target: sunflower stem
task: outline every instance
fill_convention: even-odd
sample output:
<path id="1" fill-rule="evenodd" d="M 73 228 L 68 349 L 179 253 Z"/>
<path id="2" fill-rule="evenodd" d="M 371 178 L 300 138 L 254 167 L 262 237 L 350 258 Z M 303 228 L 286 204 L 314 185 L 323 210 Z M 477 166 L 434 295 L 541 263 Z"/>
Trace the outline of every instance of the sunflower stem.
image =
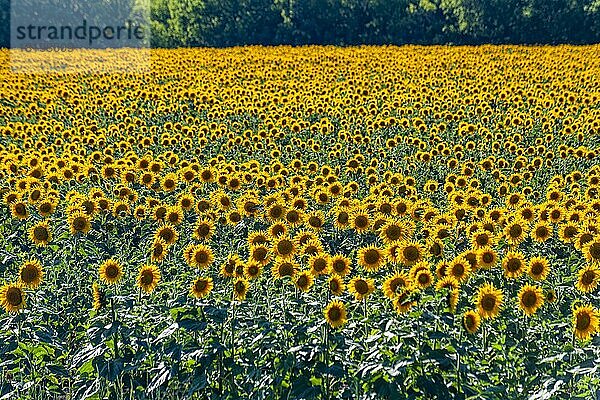
<path id="1" fill-rule="evenodd" d="M 113 332 L 113 344 L 115 359 L 119 358 L 118 347 L 117 332 Z M 114 297 L 111 297 L 111 306 L 112 314 L 111 312 L 112 318 L 112 325 L 114 328 L 114 326 L 116 322 L 116 311 L 114 301 Z"/>
<path id="2" fill-rule="evenodd" d="M 325 345 L 325 365 L 326 369 L 325 376 L 325 399 L 331 399 L 330 390 L 330 379 L 328 369 L 329 369 L 330 361 L 329 337 L 329 330 L 327 324 L 324 324 L 324 328 L 325 332 L 324 331 Z"/>
<path id="3" fill-rule="evenodd" d="M 231 369 L 231 393 L 235 395 L 236 392 L 235 387 L 235 378 L 234 374 L 235 362 L 235 327 L 236 307 L 235 300 L 232 300 L 232 316 L 230 324 L 231 336 L 231 340 L 230 344 L 232 364 Z"/>
<path id="4" fill-rule="evenodd" d="M 461 395 L 461 371 L 460 373 L 461 364 L 460 349 L 457 349 L 457 357 L 456 368 L 457 388 L 457 394 Z M 458 342 L 459 346 L 462 341 L 462 329 L 460 329 L 459 332 L 459 337 Z"/>

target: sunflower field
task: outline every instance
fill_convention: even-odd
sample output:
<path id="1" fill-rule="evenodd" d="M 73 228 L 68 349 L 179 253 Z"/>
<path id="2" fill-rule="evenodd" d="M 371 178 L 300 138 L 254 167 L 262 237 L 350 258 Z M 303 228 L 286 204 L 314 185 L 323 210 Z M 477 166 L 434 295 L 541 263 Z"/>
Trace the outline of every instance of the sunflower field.
<path id="1" fill-rule="evenodd" d="M 0 399 L 600 399 L 600 46 L 359 47 L 237 47 L 225 49 L 152 49 L 152 70 L 141 73 L 12 73 L 7 49 L 0 54 Z M 97 58 L 103 55 L 81 51 L 80 57 Z"/>

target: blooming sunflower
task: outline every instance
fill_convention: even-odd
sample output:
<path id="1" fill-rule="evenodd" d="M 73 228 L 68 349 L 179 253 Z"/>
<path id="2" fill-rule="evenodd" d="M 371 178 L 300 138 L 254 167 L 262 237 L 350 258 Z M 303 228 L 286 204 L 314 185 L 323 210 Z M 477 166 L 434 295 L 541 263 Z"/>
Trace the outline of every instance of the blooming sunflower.
<path id="1" fill-rule="evenodd" d="M 29 238 L 32 242 L 38 246 L 46 246 L 52 239 L 52 235 L 49 227 L 49 223 L 47 221 L 43 221 L 36 224 L 29 229 Z"/>
<path id="2" fill-rule="evenodd" d="M 175 243 L 178 238 L 178 234 L 176 230 L 172 224 L 168 223 L 163 223 L 157 230 L 154 235 L 154 239 L 161 239 L 165 244 L 169 246 Z"/>
<path id="3" fill-rule="evenodd" d="M 208 277 L 198 277 L 193 283 L 190 289 L 190 294 L 197 298 L 202 298 L 206 297 L 210 293 L 213 288 L 213 282 L 212 278 Z"/>
<path id="4" fill-rule="evenodd" d="M 522 253 L 514 251 L 509 251 L 506 255 L 502 263 L 505 275 L 509 278 L 515 279 L 525 272 L 526 265 L 524 257 Z"/>
<path id="5" fill-rule="evenodd" d="M 401 242 L 397 251 L 398 257 L 402 263 L 408 266 L 412 266 L 422 260 L 424 255 L 424 250 L 421 244 L 417 242 L 408 241 Z"/>
<path id="6" fill-rule="evenodd" d="M 296 250 L 295 244 L 293 240 L 285 236 L 281 236 L 273 240 L 272 248 L 272 252 L 279 258 L 288 259 L 292 258 Z"/>
<path id="7" fill-rule="evenodd" d="M 600 280 L 600 269 L 596 264 L 591 264 L 585 266 L 578 271 L 576 287 L 580 292 L 589 293 L 594 291 L 598 285 L 598 283 Z"/>
<path id="8" fill-rule="evenodd" d="M 526 221 L 520 218 L 516 218 L 511 221 L 506 226 L 504 230 L 504 236 L 508 243 L 514 246 L 519 244 L 524 241 L 526 235 L 528 230 L 528 225 Z"/>
<path id="9" fill-rule="evenodd" d="M 36 289 L 41 284 L 43 277 L 43 270 L 42 266 L 40 262 L 36 260 L 29 260 L 22 264 L 20 268 L 19 277 L 19 283 L 24 287 L 32 289 Z"/>
<path id="10" fill-rule="evenodd" d="M 529 316 L 534 314 L 543 304 L 544 298 L 542 290 L 538 287 L 529 284 L 525 284 L 521 289 L 518 294 L 519 302 L 519 306 L 524 313 Z"/>
<path id="11" fill-rule="evenodd" d="M 119 262 L 118 262 L 112 258 L 103 262 L 99 267 L 99 272 L 100 278 L 108 284 L 116 284 L 122 279 L 123 275 L 123 269 Z"/>
<path id="12" fill-rule="evenodd" d="M 404 314 L 408 312 L 416 303 L 411 297 L 413 292 L 410 290 L 404 290 L 393 299 L 393 304 L 394 308 L 398 314 Z"/>
<path id="13" fill-rule="evenodd" d="M 573 310 L 572 322 L 575 336 L 581 341 L 585 341 L 598 332 L 599 320 L 599 313 L 595 308 L 590 305 L 580 305 Z"/>
<path id="14" fill-rule="evenodd" d="M 70 228 L 70 232 L 74 235 L 80 233 L 87 234 L 91 228 L 91 224 L 88 216 L 84 212 L 78 211 L 69 215 L 68 220 Z"/>
<path id="15" fill-rule="evenodd" d="M 350 273 L 351 270 L 350 261 L 347 257 L 338 254 L 330 258 L 330 269 L 331 273 L 336 274 L 342 277 Z"/>
<path id="16" fill-rule="evenodd" d="M 551 237 L 553 233 L 553 229 L 551 225 L 544 221 L 540 221 L 535 225 L 529 235 L 537 242 L 541 243 L 547 241 Z"/>
<path id="17" fill-rule="evenodd" d="M 252 261 L 264 266 L 264 265 L 268 264 L 271 258 L 271 253 L 268 247 L 263 244 L 258 244 L 260 245 L 255 245 L 250 247 L 250 258 Z"/>
<path id="18" fill-rule="evenodd" d="M 10 283 L 0 287 L 0 303 L 5 310 L 9 313 L 17 312 L 22 309 L 26 306 L 25 297 L 25 293 L 22 288 L 22 285 L 18 283 Z"/>
<path id="19" fill-rule="evenodd" d="M 324 315 L 327 322 L 332 328 L 338 328 L 344 325 L 347 321 L 347 315 L 345 306 L 341 301 L 335 300 L 329 303 L 324 310 Z"/>
<path id="20" fill-rule="evenodd" d="M 503 295 L 501 291 L 493 286 L 493 284 L 487 283 L 479 287 L 476 300 L 478 311 L 481 317 L 485 318 L 489 318 L 494 319 L 499 313 L 500 309 L 503 299 Z"/>
<path id="21" fill-rule="evenodd" d="M 243 276 L 250 280 L 257 278 L 262 272 L 263 268 L 260 264 L 250 261 L 244 264 L 244 269 Z"/>
<path id="22" fill-rule="evenodd" d="M 155 265 L 147 264 L 141 266 L 138 276 L 137 281 L 138 286 L 146 293 L 151 293 L 155 289 L 158 284 L 160 280 L 161 276 L 159 269 Z"/>
<path id="23" fill-rule="evenodd" d="M 383 284 L 383 291 L 385 296 L 391 299 L 395 298 L 398 294 L 412 287 L 412 282 L 409 276 L 405 273 L 398 272 L 386 278 Z"/>
<path id="24" fill-rule="evenodd" d="M 330 263 L 328 254 L 321 252 L 309 257 L 308 262 L 310 269 L 311 274 L 316 277 L 316 276 L 330 273 L 329 272 L 329 267 Z"/>
<path id="25" fill-rule="evenodd" d="M 214 256 L 211 248 L 203 244 L 199 244 L 194 246 L 191 250 L 190 254 L 189 265 L 195 267 L 202 269 L 208 268 L 214 260 Z"/>
<path id="26" fill-rule="evenodd" d="M 342 277 L 341 277 L 337 275 L 331 275 L 328 281 L 328 288 L 333 295 L 338 296 L 339 296 L 344 292 L 345 288 L 345 284 Z"/>
<path id="27" fill-rule="evenodd" d="M 543 257 L 532 257 L 529 261 L 527 271 L 531 278 L 537 281 L 545 280 L 549 272 L 549 264 L 547 259 Z"/>
<path id="28" fill-rule="evenodd" d="M 385 262 L 385 255 L 384 251 L 372 245 L 365 247 L 358 250 L 358 265 L 362 266 L 366 271 L 377 271 Z"/>
<path id="29" fill-rule="evenodd" d="M 152 262 L 158 262 L 163 261 L 167 253 L 167 246 L 165 242 L 161 239 L 155 239 L 152 244 L 151 249 L 151 254 L 150 258 Z"/>
<path id="30" fill-rule="evenodd" d="M 233 293 L 236 300 L 240 301 L 244 301 L 246 298 L 248 292 L 249 286 L 249 281 L 244 278 L 237 278 L 234 283 L 233 286 Z"/>
<path id="31" fill-rule="evenodd" d="M 487 269 L 492 268 L 498 261 L 498 257 L 497 253 L 493 248 L 489 247 L 484 247 L 477 250 L 478 265 L 482 268 Z"/>
<path id="32" fill-rule="evenodd" d="M 348 289 L 350 293 L 354 295 L 355 299 L 358 301 L 365 299 L 366 297 L 374 291 L 374 280 L 370 278 L 354 277 L 356 278 L 351 279 L 348 285 Z"/>
<path id="33" fill-rule="evenodd" d="M 312 274 L 308 271 L 300 271 L 296 276 L 294 280 L 294 283 L 296 287 L 304 292 L 308 292 L 313 285 L 314 283 L 314 279 Z"/>
<path id="34" fill-rule="evenodd" d="M 466 331 L 471 334 L 475 333 L 479 328 L 481 320 L 480 314 L 473 310 L 468 310 L 463 315 L 463 326 Z"/>
<path id="35" fill-rule="evenodd" d="M 471 269 L 471 265 L 464 256 L 458 256 L 454 258 L 446 272 L 446 275 L 454 278 L 457 282 L 462 283 L 466 282 L 468 280 Z"/>
<path id="36" fill-rule="evenodd" d="M 588 262 L 596 264 L 600 264 L 600 239 L 596 238 L 591 240 L 584 245 L 582 251 L 583 249 L 583 254 Z"/>

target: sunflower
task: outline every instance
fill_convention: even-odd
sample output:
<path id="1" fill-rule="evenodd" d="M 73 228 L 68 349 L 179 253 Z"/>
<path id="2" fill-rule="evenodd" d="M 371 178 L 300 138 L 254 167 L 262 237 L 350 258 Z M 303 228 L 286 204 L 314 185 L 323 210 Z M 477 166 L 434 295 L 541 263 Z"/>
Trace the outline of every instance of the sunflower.
<path id="1" fill-rule="evenodd" d="M 351 279 L 348 285 L 348 289 L 350 293 L 354 295 L 355 299 L 358 301 L 365 299 L 366 297 L 374 291 L 374 280 L 370 278 L 354 277 L 356 278 Z"/>
<path id="2" fill-rule="evenodd" d="M 599 311 L 590 305 L 580 305 L 573 310 L 572 322 L 575 336 L 581 341 L 585 341 L 598 332 L 599 322 Z"/>
<path id="3" fill-rule="evenodd" d="M 372 245 L 365 247 L 358 250 L 358 265 L 362 266 L 366 271 L 377 271 L 385 262 L 385 255 L 384 251 Z"/>
<path id="4" fill-rule="evenodd" d="M 346 208 L 342 207 L 336 207 L 331 210 L 331 214 L 333 215 L 334 225 L 337 229 L 342 230 L 348 228 L 350 225 L 350 221 L 351 215 L 350 211 Z"/>
<path id="5" fill-rule="evenodd" d="M 239 265 L 243 265 L 245 268 L 245 265 L 237 254 L 231 254 L 227 259 L 221 266 L 220 270 L 220 274 L 225 277 L 231 278 L 236 274 L 236 270 Z M 252 263 L 249 260 L 248 263 Z"/>
<path id="6" fill-rule="evenodd" d="M 324 310 L 324 315 L 325 319 L 329 325 L 333 328 L 338 328 L 344 325 L 347 321 L 347 315 L 346 311 L 345 306 L 342 302 L 337 300 L 333 300 L 328 304 Z"/>
<path id="7" fill-rule="evenodd" d="M 579 231 L 579 224 L 572 222 L 567 222 L 560 225 L 558 229 L 558 235 L 561 241 L 565 243 L 572 243 L 578 235 Z"/>
<path id="8" fill-rule="evenodd" d="M 496 264 L 498 260 L 498 256 L 496 251 L 490 247 L 482 247 L 477 252 L 478 263 L 479 267 L 487 269 L 492 268 Z"/>
<path id="9" fill-rule="evenodd" d="M 280 236 L 282 237 L 275 238 L 272 245 L 272 252 L 278 257 L 284 259 L 288 259 L 292 258 L 295 253 L 296 248 L 295 244 L 293 240 L 285 236 Z"/>
<path id="10" fill-rule="evenodd" d="M 171 206 L 167 208 L 167 212 L 165 216 L 165 218 L 166 222 L 175 226 L 180 224 L 183 220 L 183 212 L 182 208 L 178 205 L 174 205 L 176 206 Z"/>
<path id="11" fill-rule="evenodd" d="M 24 287 L 32 289 L 36 289 L 41 283 L 43 279 L 43 270 L 42 266 L 40 262 L 36 260 L 29 260 L 22 264 L 20 268 L 19 277 L 19 283 Z"/>
<path id="12" fill-rule="evenodd" d="M 350 261 L 347 257 L 338 254 L 330 258 L 330 269 L 331 273 L 336 274 L 342 277 L 350 273 L 351 270 Z"/>
<path id="13" fill-rule="evenodd" d="M 533 228 L 530 234 L 533 239 L 537 242 L 541 243 L 546 241 L 552 236 L 553 230 L 552 226 L 547 223 L 543 221 L 539 221 Z"/>
<path id="14" fill-rule="evenodd" d="M 262 265 L 250 261 L 244 264 L 244 269 L 243 276 L 250 280 L 257 278 L 262 272 Z"/>
<path id="15" fill-rule="evenodd" d="M 105 307 L 106 307 L 107 303 L 105 292 L 100 289 L 99 285 L 95 282 L 94 282 L 92 286 L 93 302 L 93 309 L 97 311 Z"/>
<path id="16" fill-rule="evenodd" d="M 393 305 L 396 312 L 400 314 L 404 314 L 408 312 L 416 303 L 415 301 L 411 299 L 412 295 L 413 294 L 411 290 L 405 290 L 398 294 L 393 300 Z"/>
<path id="17" fill-rule="evenodd" d="M 329 268 L 330 262 L 328 254 L 321 252 L 310 256 L 308 260 L 308 266 L 309 264 L 311 274 L 316 277 L 317 276 L 329 273 Z"/>
<path id="18" fill-rule="evenodd" d="M 531 278 L 537 281 L 541 281 L 545 280 L 549 272 L 549 263 L 547 259 L 542 257 L 532 257 L 529 261 L 527 271 Z"/>
<path id="19" fill-rule="evenodd" d="M 580 291 L 584 293 L 590 293 L 594 291 L 598 285 L 600 278 L 600 269 L 596 264 L 591 264 L 584 267 L 580 269 L 577 275 L 577 279 L 576 288 Z"/>
<path id="20" fill-rule="evenodd" d="M 455 279 L 457 282 L 462 283 L 466 282 L 468 280 L 471 269 L 471 265 L 464 256 L 457 256 L 451 263 L 446 273 L 448 277 L 449 276 Z"/>
<path id="21" fill-rule="evenodd" d="M 154 265 L 148 264 L 146 265 L 142 265 L 139 271 L 137 282 L 138 286 L 146 293 L 151 293 L 155 289 L 157 285 L 160 280 L 161 276 L 159 269 Z"/>
<path id="22" fill-rule="evenodd" d="M 296 287 L 304 292 L 308 292 L 313 285 L 314 283 L 314 279 L 312 274 L 308 271 L 300 271 L 296 276 L 294 280 L 294 283 Z"/>
<path id="23" fill-rule="evenodd" d="M 502 292 L 494 287 L 493 284 L 487 283 L 479 287 L 476 300 L 476 303 L 478 310 L 479 315 L 484 318 L 495 318 L 499 314 L 500 308 L 502 304 L 503 298 Z"/>
<path id="24" fill-rule="evenodd" d="M 438 281 L 435 286 L 438 291 L 445 289 L 452 290 L 457 289 L 460 287 L 460 283 L 454 277 L 450 276 L 446 276 L 439 280 Z"/>
<path id="25" fill-rule="evenodd" d="M 22 285 L 18 283 L 10 283 L 0 287 L 0 303 L 7 312 L 12 313 L 17 312 L 22 309 L 26 306 L 25 297 L 25 293 L 22 288 Z"/>
<path id="26" fill-rule="evenodd" d="M 116 284 L 122 279 L 123 275 L 123 269 L 119 262 L 118 262 L 112 258 L 105 261 L 99 266 L 99 272 L 100 278 L 108 284 Z"/>
<path id="27" fill-rule="evenodd" d="M 254 262 L 258 263 L 263 266 L 269 263 L 271 259 L 271 253 L 268 247 L 263 244 L 258 244 L 260 245 L 251 246 L 249 250 L 250 252 L 250 259 Z"/>
<path id="28" fill-rule="evenodd" d="M 479 249 L 484 247 L 493 246 L 494 242 L 494 236 L 488 231 L 484 229 L 478 229 L 472 234 L 471 241 L 472 245 L 475 249 Z"/>
<path id="29" fill-rule="evenodd" d="M 386 278 L 383 284 L 383 291 L 385 296 L 391 299 L 395 298 L 399 293 L 408 289 L 412 288 L 412 282 L 408 274 L 399 272 Z"/>
<path id="30" fill-rule="evenodd" d="M 252 231 L 248 236 L 247 241 L 249 246 L 253 246 L 263 244 L 267 244 L 270 242 L 268 234 L 264 231 L 258 230 L 260 231 Z"/>
<path id="31" fill-rule="evenodd" d="M 323 212 L 322 212 L 318 210 L 312 212 L 308 214 L 306 220 L 310 228 L 314 230 L 314 231 L 318 231 L 322 230 L 325 220 Z"/>
<path id="32" fill-rule="evenodd" d="M 328 288 L 331 293 L 336 296 L 341 296 L 344 291 L 346 286 L 343 280 L 343 278 L 337 275 L 332 275 L 328 280 Z"/>
<path id="33" fill-rule="evenodd" d="M 178 234 L 176 230 L 171 223 L 164 223 L 159 227 L 155 233 L 154 238 L 157 239 L 161 239 L 165 244 L 169 246 L 175 243 L 178 238 Z"/>
<path id="34" fill-rule="evenodd" d="M 504 236 L 507 241 L 510 245 L 517 245 L 524 241 L 528 228 L 527 222 L 520 218 L 515 218 L 513 221 L 508 223 L 504 229 Z"/>
<path id="35" fill-rule="evenodd" d="M 240 301 L 244 301 L 246 298 L 248 292 L 249 286 L 249 281 L 244 278 L 237 278 L 234 283 L 233 286 L 233 293 L 236 300 Z"/>
<path id="36" fill-rule="evenodd" d="M 288 229 L 287 225 L 281 222 L 274 222 L 268 229 L 268 233 L 270 236 L 270 238 L 275 238 L 286 235 L 288 231 Z"/>
<path id="37" fill-rule="evenodd" d="M 190 289 L 190 294 L 197 298 L 203 298 L 207 296 L 211 291 L 214 287 L 212 278 L 208 277 L 198 277 L 193 283 Z"/>
<path id="38" fill-rule="evenodd" d="M 29 229 L 29 238 L 32 242 L 38 246 L 46 246 L 52 239 L 52 235 L 50 231 L 48 221 L 43 221 L 36 224 Z"/>
<path id="39" fill-rule="evenodd" d="M 582 249 L 584 256 L 588 262 L 596 264 L 600 264 L 600 239 L 596 238 L 591 240 L 584 245 Z"/>
<path id="40" fill-rule="evenodd" d="M 415 287 L 417 287 L 421 289 L 425 289 L 433 284 L 434 278 L 429 268 L 425 268 L 419 270 L 415 273 L 414 278 Z"/>
<path id="41" fill-rule="evenodd" d="M 417 242 L 409 241 L 402 241 L 397 250 L 397 254 L 400 261 L 407 266 L 411 266 L 417 263 L 423 259 L 424 255 L 424 250 L 421 244 Z"/>
<path id="42" fill-rule="evenodd" d="M 480 325 L 481 321 L 481 317 L 477 312 L 473 310 L 468 310 L 463 315 L 463 326 L 466 331 L 471 334 L 475 333 L 478 329 Z"/>
<path id="43" fill-rule="evenodd" d="M 193 232 L 193 238 L 200 240 L 208 240 L 213 236 L 214 232 L 214 223 L 210 220 L 206 218 L 200 218 L 196 223 Z"/>
<path id="44" fill-rule="evenodd" d="M 543 304 L 544 298 L 542 290 L 538 287 L 529 284 L 525 284 L 520 290 L 518 294 L 519 302 L 519 306 L 524 313 L 529 316 L 533 315 Z"/>
<path id="45" fill-rule="evenodd" d="M 189 258 L 186 260 L 190 266 L 202 269 L 207 268 L 212 264 L 215 258 L 212 251 L 210 247 L 202 244 L 197 244 L 190 249 L 186 248 L 186 252 Z"/>
<path id="46" fill-rule="evenodd" d="M 17 219 L 22 220 L 27 219 L 29 215 L 29 211 L 27 209 L 26 203 L 23 201 L 16 201 L 12 203 L 11 202 L 10 208 L 12 216 Z"/>
<path id="47" fill-rule="evenodd" d="M 296 275 L 298 268 L 298 264 L 291 260 L 278 259 L 273 265 L 271 270 L 273 275 L 276 279 L 280 279 L 287 276 L 292 278 Z"/>
<path id="48" fill-rule="evenodd" d="M 70 228 L 70 232 L 74 235 L 80 233 L 87 234 L 91 228 L 91 224 L 88 216 L 84 213 L 80 211 L 75 212 L 69 215 L 68 220 Z"/>
<path id="49" fill-rule="evenodd" d="M 355 231 L 359 233 L 363 233 L 368 230 L 371 223 L 368 213 L 361 209 L 358 208 L 351 211 L 350 222 L 352 227 Z"/>
<path id="50" fill-rule="evenodd" d="M 525 272 L 526 266 L 525 260 L 523 254 L 519 252 L 513 251 L 509 251 L 503 260 L 502 264 L 504 271 L 505 277 L 516 279 Z"/>
<path id="51" fill-rule="evenodd" d="M 152 262 L 158 262 L 163 261 L 167 253 L 167 244 L 161 239 L 155 239 L 151 247 L 151 254 L 150 258 Z"/>
<path id="52" fill-rule="evenodd" d="M 379 236 L 385 245 L 400 241 L 408 237 L 411 232 L 409 228 L 402 224 L 394 221 L 389 221 L 382 226 L 379 231 Z"/>

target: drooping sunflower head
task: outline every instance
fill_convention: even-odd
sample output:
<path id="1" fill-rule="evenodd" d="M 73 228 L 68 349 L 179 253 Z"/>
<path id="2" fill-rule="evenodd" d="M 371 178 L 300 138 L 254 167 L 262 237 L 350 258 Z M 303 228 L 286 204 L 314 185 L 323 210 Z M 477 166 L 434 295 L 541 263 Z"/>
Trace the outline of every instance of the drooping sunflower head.
<path id="1" fill-rule="evenodd" d="M 41 284 L 43 277 L 43 269 L 41 263 L 37 260 L 28 260 L 20 266 L 19 279 L 19 283 L 26 287 L 31 289 L 35 289 Z"/>
<path id="2" fill-rule="evenodd" d="M 324 310 L 324 315 L 327 322 L 332 328 L 338 328 L 344 325 L 347 321 L 347 316 L 345 306 L 342 302 L 335 300 L 328 304 Z"/>
<path id="3" fill-rule="evenodd" d="M 160 271 L 157 266 L 148 264 L 141 266 L 139 272 L 137 282 L 139 287 L 146 293 L 151 293 L 155 289 L 159 282 L 161 277 Z"/>
<path id="4" fill-rule="evenodd" d="M 100 278 L 108 284 L 116 284 L 120 281 L 123 276 L 123 268 L 119 262 L 111 258 L 105 261 L 101 264 L 99 268 L 99 272 Z"/>
<path id="5" fill-rule="evenodd" d="M 583 249 L 583 253 L 587 261 L 594 264 L 600 264 L 600 239 L 595 238 L 584 245 Z"/>
<path id="6" fill-rule="evenodd" d="M 101 310 L 102 308 L 106 307 L 107 303 L 106 296 L 104 292 L 95 281 L 92 286 L 93 304 L 93 309 L 97 311 Z"/>

